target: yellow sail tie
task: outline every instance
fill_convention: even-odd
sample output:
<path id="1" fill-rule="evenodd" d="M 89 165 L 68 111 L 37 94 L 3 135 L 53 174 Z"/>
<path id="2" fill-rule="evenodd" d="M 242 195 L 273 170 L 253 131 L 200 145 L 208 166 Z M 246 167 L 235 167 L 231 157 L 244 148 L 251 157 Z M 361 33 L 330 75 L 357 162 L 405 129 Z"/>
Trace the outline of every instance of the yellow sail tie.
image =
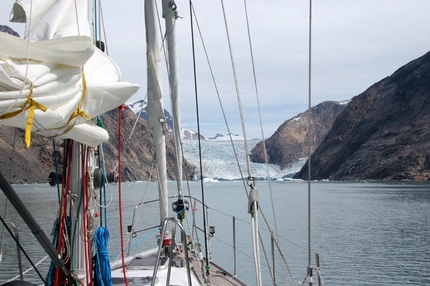
<path id="1" fill-rule="evenodd" d="M 4 119 L 8 119 L 13 117 L 19 114 L 24 111 L 28 110 L 28 115 L 26 127 L 25 132 L 25 140 L 27 148 L 29 148 L 31 141 L 31 134 L 34 118 L 34 112 L 36 107 L 44 112 L 48 109 L 47 108 L 33 99 L 33 83 L 31 83 L 30 92 L 29 96 L 25 103 L 21 107 L 21 108 L 15 111 L 0 115 L 0 120 Z M 58 130 L 62 128 L 67 127 L 60 135 L 62 135 L 70 131 L 74 126 L 74 122 L 72 125 L 72 120 L 79 116 L 80 116 L 88 120 L 92 120 L 92 117 L 90 116 L 81 109 L 82 104 L 87 91 L 86 81 L 83 69 L 82 70 L 82 95 L 78 103 L 76 110 L 71 114 L 67 123 L 63 126 L 51 129 L 45 129 L 42 131 L 53 130 Z"/>
<path id="2" fill-rule="evenodd" d="M 73 119 L 78 116 L 80 116 L 89 120 L 93 119 L 81 109 L 82 103 L 84 98 L 86 94 L 86 79 L 82 68 L 82 83 L 83 85 L 82 96 L 79 101 L 78 104 L 77 109 L 72 113 L 70 117 L 69 122 Z"/>
<path id="3" fill-rule="evenodd" d="M 33 99 L 33 83 L 31 83 L 30 92 L 28 99 L 26 101 L 19 110 L 13 111 L 0 116 L 0 120 L 4 119 L 8 119 L 13 117 L 19 114 L 24 111 L 28 110 L 28 115 L 26 127 L 25 132 L 25 137 L 26 147 L 28 148 L 30 147 L 31 139 L 31 132 L 33 124 L 35 108 L 38 108 L 44 112 L 48 109 L 45 106 L 39 103 Z"/>
<path id="4" fill-rule="evenodd" d="M 86 94 L 87 87 L 85 75 L 82 67 L 82 86 L 83 84 L 82 91 L 82 95 L 78 103 L 78 105 L 76 109 L 71 115 L 68 121 L 65 126 L 69 126 L 68 127 L 62 134 L 64 134 L 70 131 L 74 126 L 74 124 L 70 125 L 71 121 L 75 118 L 79 116 L 89 120 L 92 120 L 92 117 L 90 116 L 81 109 L 82 104 L 85 96 Z"/>

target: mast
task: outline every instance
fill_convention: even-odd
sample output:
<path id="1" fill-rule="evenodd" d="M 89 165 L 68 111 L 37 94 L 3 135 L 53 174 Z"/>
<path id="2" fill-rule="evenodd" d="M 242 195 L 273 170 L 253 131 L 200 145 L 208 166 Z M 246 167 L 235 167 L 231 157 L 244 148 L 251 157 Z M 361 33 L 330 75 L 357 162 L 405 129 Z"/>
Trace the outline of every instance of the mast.
<path id="1" fill-rule="evenodd" d="M 83 207 L 79 207 L 79 201 L 83 200 L 85 190 L 82 189 L 82 183 L 83 177 L 82 170 L 83 166 L 82 158 L 86 158 L 83 152 L 81 143 L 74 141 L 71 148 L 72 160 L 70 168 L 71 168 L 70 188 L 69 191 L 72 198 L 76 198 L 76 202 L 72 199 L 70 205 L 70 212 L 76 215 L 71 215 L 71 223 L 72 237 L 74 236 L 79 237 L 81 233 L 86 233 L 84 225 L 84 218 L 86 215 L 86 211 Z M 71 243 L 75 245 L 71 246 L 72 252 L 74 271 L 79 281 L 85 285 L 89 278 L 90 277 L 86 277 L 86 270 L 88 266 L 86 263 L 85 254 L 85 244 L 84 240 L 79 238 L 74 240 L 71 239 Z"/>
<path id="2" fill-rule="evenodd" d="M 176 9 L 177 9 L 176 3 L 172 0 L 162 0 L 162 6 L 163 18 L 165 18 L 169 65 L 169 80 L 171 103 L 172 107 L 173 124 L 174 128 L 173 129 L 175 140 L 176 161 L 177 165 L 176 172 L 176 179 L 178 192 L 180 201 L 183 197 L 182 192 L 182 176 L 183 172 L 182 167 L 182 157 L 181 126 L 180 101 L 178 87 L 178 64 L 176 46 L 176 33 L 175 24 L 178 17 Z"/>
<path id="3" fill-rule="evenodd" d="M 75 141 L 70 145 L 72 157 L 71 165 L 70 180 L 70 189 L 67 190 L 70 194 L 71 199 L 69 205 L 71 216 L 71 232 L 72 232 L 70 244 L 72 253 L 72 259 L 71 266 L 79 282 L 85 285 L 91 280 L 87 271 L 90 267 L 87 262 L 86 255 L 86 230 L 85 219 L 87 211 L 84 203 L 84 208 L 77 202 L 83 202 L 87 191 L 90 191 L 84 187 L 82 183 L 84 179 L 83 169 L 86 163 L 85 158 L 85 144 Z M 88 36 L 94 41 L 94 27 L 95 19 L 93 19 L 93 1 L 89 0 L 90 1 L 83 2 L 80 10 L 85 12 L 81 13 L 87 16 L 84 23 L 88 23 L 88 31 L 79 31 L 79 33 L 88 33 Z M 83 232 L 85 239 L 71 239 L 74 237 L 79 237 Z M 82 86 L 82 92 L 84 92 L 84 88 Z M 72 199 L 76 197 L 76 201 Z"/>
<path id="4" fill-rule="evenodd" d="M 159 188 L 160 222 L 163 222 L 168 216 L 168 197 L 167 182 L 166 159 L 166 152 L 165 133 L 167 129 L 164 114 L 162 94 L 161 65 L 160 64 L 160 30 L 156 14 L 155 0 L 145 0 L 145 20 L 146 30 L 147 52 L 147 72 L 148 120 L 148 124 L 153 133 L 153 143 L 156 149 L 156 157 L 158 174 Z"/>

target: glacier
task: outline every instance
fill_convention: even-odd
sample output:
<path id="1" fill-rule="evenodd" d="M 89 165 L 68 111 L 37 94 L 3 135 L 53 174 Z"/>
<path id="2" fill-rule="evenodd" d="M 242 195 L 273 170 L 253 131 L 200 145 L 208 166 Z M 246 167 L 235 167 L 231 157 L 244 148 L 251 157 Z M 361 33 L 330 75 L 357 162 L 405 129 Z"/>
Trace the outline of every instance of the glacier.
<path id="1" fill-rule="evenodd" d="M 233 141 L 234 147 L 236 152 L 236 156 L 230 141 L 206 140 L 201 140 L 202 166 L 203 179 L 207 181 L 228 181 L 241 180 L 242 176 L 246 178 L 248 175 L 245 145 L 244 141 L 237 140 Z M 306 161 L 307 158 L 303 158 L 295 162 L 282 171 L 278 166 L 269 164 L 268 166 L 269 172 L 269 176 L 271 180 L 291 180 L 295 173 L 299 171 Z M 184 140 L 183 143 L 184 156 L 189 162 L 195 166 L 199 166 L 199 145 L 197 140 Z M 250 174 L 257 180 L 268 180 L 267 168 L 265 164 L 250 162 L 251 169 Z M 248 142 L 249 152 L 260 140 L 252 140 Z M 240 168 L 237 166 L 239 161 Z"/>

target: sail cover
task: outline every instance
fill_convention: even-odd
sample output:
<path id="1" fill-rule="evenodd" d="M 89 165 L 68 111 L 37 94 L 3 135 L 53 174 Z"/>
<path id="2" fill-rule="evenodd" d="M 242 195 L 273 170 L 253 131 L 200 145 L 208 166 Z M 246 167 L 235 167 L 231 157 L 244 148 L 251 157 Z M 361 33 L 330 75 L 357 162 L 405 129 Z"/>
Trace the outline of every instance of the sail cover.
<path id="1" fill-rule="evenodd" d="M 139 86 L 121 81 L 121 73 L 118 67 L 106 54 L 94 47 L 91 32 L 92 23 L 88 20 L 91 13 L 91 7 L 86 0 L 32 0 L 17 0 L 11 12 L 11 22 L 26 22 L 25 38 L 21 39 L 5 33 L 0 33 L 0 124 L 26 129 L 26 141 L 29 146 L 30 130 L 49 138 L 69 138 L 88 145 L 93 146 L 108 140 L 108 133 L 102 128 L 97 126 L 92 118 L 119 106 L 127 100 L 138 90 Z"/>

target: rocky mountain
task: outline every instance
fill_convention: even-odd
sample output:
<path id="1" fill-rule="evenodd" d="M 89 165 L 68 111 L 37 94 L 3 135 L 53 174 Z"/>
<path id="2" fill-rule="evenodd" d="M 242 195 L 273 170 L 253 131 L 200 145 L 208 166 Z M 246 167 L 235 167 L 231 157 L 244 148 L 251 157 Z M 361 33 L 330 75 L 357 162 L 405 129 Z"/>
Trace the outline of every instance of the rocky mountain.
<path id="1" fill-rule="evenodd" d="M 47 182 L 48 175 L 51 171 L 55 171 L 54 162 L 54 157 L 52 141 L 39 136 L 32 136 L 31 145 L 29 149 L 26 149 L 24 141 L 24 131 L 16 128 L 5 126 L 0 126 L 0 170 L 6 179 L 12 183 L 22 183 Z M 57 144 L 56 148 L 60 148 Z"/>
<path id="2" fill-rule="evenodd" d="M 146 120 L 148 119 L 147 110 L 147 104 L 146 100 L 142 99 L 125 103 L 135 114 L 142 118 Z M 198 133 L 194 131 L 186 129 L 182 129 L 182 139 L 187 140 L 197 140 L 198 138 Z M 173 127 L 173 121 L 172 117 L 168 111 L 164 109 L 164 114 L 168 128 L 170 133 L 172 133 Z M 200 137 L 201 140 L 205 140 L 204 136 L 202 134 Z"/>
<path id="3" fill-rule="evenodd" d="M 0 169 L 5 177 L 13 183 L 46 183 L 50 171 L 55 171 L 54 158 L 54 146 L 52 141 L 37 135 L 32 135 L 32 141 L 31 146 L 28 150 L 24 146 L 24 134 L 21 130 L 5 126 L 0 126 L 0 156 L 4 159 L 0 161 Z M 130 110 L 123 110 L 123 121 L 121 147 L 122 171 L 123 181 L 128 181 L 145 180 L 150 178 L 154 181 L 157 177 L 156 170 L 152 168 L 154 160 L 155 153 L 152 143 L 152 133 L 148 128 L 145 120 L 139 118 L 135 127 L 133 134 L 129 140 L 129 138 L 137 118 L 135 114 Z M 118 139 L 117 134 L 118 126 L 118 110 L 116 109 L 103 115 L 103 123 L 110 135 L 109 142 L 104 143 L 104 152 L 107 171 L 113 170 L 117 162 L 117 153 Z M 168 135 L 167 142 L 167 157 L 168 179 L 175 179 L 174 169 L 176 162 L 174 152 L 174 147 L 172 138 Z M 57 162 L 61 165 L 61 155 L 63 151 L 64 140 L 56 140 L 55 146 Z M 194 167 L 186 161 L 184 163 L 184 176 L 191 179 L 195 177 Z"/>
<path id="4" fill-rule="evenodd" d="M 374 84 L 361 94 L 355 97 L 338 116 L 327 136 L 311 156 L 311 179 L 349 180 L 429 180 L 430 174 L 430 52 L 395 71 L 392 75 Z M 306 179 L 308 170 L 307 163 L 295 177 Z"/>
<path id="5" fill-rule="evenodd" d="M 182 127 L 182 140 L 198 140 L 199 134 L 196 132 L 192 130 L 184 129 Z M 200 140 L 205 140 L 205 137 L 202 135 L 200 135 Z"/>
<path id="6" fill-rule="evenodd" d="M 284 169 L 296 162 L 301 158 L 307 158 L 309 141 L 308 136 L 308 117 L 309 111 L 306 111 L 284 122 L 271 137 L 265 140 L 268 163 L 277 165 Z M 312 130 L 311 151 L 312 153 L 324 139 L 338 115 L 345 107 L 348 101 L 341 102 L 327 101 L 311 108 L 311 126 Z M 250 157 L 252 162 L 259 163 L 265 163 L 265 158 L 263 140 L 252 149 Z"/>
<path id="7" fill-rule="evenodd" d="M 147 103 L 145 99 L 140 99 L 138 100 L 126 103 L 126 104 L 132 111 L 140 117 L 146 120 L 148 119 L 147 107 Z M 164 114 L 169 131 L 173 129 L 173 120 L 170 114 L 167 110 L 164 109 Z"/>
<path id="8" fill-rule="evenodd" d="M 20 37 L 20 35 L 15 31 L 11 28 L 5 25 L 0 25 L 0 32 L 3 32 L 13 35 L 17 37 Z"/>

